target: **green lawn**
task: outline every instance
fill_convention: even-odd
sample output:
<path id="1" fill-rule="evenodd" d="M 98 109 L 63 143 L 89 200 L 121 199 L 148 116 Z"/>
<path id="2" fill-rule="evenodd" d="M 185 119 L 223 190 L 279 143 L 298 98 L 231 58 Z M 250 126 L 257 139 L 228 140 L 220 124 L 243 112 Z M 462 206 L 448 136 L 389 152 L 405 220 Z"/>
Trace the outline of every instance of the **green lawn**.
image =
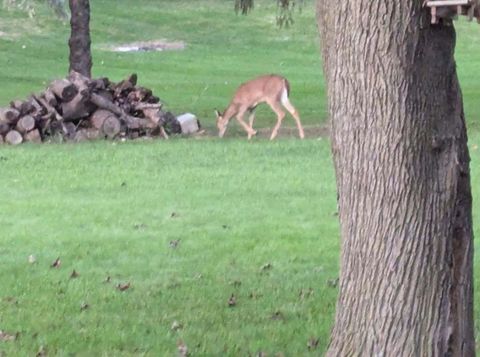
<path id="1" fill-rule="evenodd" d="M 338 275 L 339 244 L 335 184 L 328 139 L 312 136 L 304 141 L 283 138 L 273 143 L 258 137 L 250 142 L 231 134 L 225 140 L 175 138 L 168 141 L 107 142 L 0 147 L 0 330 L 19 335 L 15 341 L 0 341 L 0 356 L 34 356 L 42 347 L 51 355 L 67 356 L 176 355 L 178 341 L 183 341 L 195 356 L 248 356 L 262 350 L 272 356 L 281 352 L 286 356 L 319 355 L 325 350 L 333 317 L 337 290 L 331 283 Z M 213 108 L 223 109 L 238 84 L 260 73 L 274 72 L 286 75 L 292 84 L 292 102 L 298 107 L 305 125 L 310 127 L 326 125 L 325 94 L 312 0 L 307 0 L 292 29 L 276 29 L 274 1 L 260 1 L 248 17 L 234 15 L 232 1 L 197 0 L 157 1 L 96 0 L 92 2 L 92 28 L 94 75 L 119 80 L 136 71 L 140 84 L 154 89 L 174 113 L 189 111 L 196 113 L 207 130 L 213 131 Z M 68 67 L 68 26 L 51 17 L 49 10 L 39 3 L 35 19 L 28 19 L 25 14 L 0 9 L 0 47 L 0 106 L 41 90 L 51 79 L 64 76 Z M 474 222 L 480 222 L 479 188 L 480 134 L 478 128 L 480 68 L 480 27 L 463 21 L 458 23 L 458 68 L 469 126 L 474 196 Z M 101 49 L 106 45 L 163 38 L 186 41 L 187 49 L 176 52 L 113 53 Z M 273 114 L 265 108 L 259 110 L 257 126 L 267 128 L 273 123 Z M 310 338 L 319 339 L 318 349 L 309 352 L 307 345 Z M 480 326 L 480 299 L 476 297 L 476 326 Z M 49 267 L 58 256 L 62 262 L 59 268 Z M 115 286 L 129 283 L 131 288 L 121 292 Z M 227 303 L 233 293 L 236 301 L 235 307 Z M 171 329 L 176 320 L 182 328 Z M 29 263 L 29 255 L 35 256 L 35 263 Z M 476 289 L 480 284 L 477 267 Z M 73 269 L 80 275 L 71 279 Z M 293 119 L 284 124 L 294 127 Z"/>

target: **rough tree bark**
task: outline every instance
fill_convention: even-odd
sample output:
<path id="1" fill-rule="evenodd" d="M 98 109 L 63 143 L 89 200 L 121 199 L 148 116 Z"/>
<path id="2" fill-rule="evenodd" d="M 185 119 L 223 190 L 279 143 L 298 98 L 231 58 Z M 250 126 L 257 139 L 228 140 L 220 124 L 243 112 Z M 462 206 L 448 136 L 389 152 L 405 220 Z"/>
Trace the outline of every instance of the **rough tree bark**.
<path id="1" fill-rule="evenodd" d="M 328 356 L 473 356 L 475 352 L 473 321 L 473 288 L 472 281 L 473 249 L 469 157 L 461 91 L 458 83 L 454 60 L 455 28 L 446 24 L 430 26 L 428 14 L 420 0 L 347 0 L 333 3 L 327 0 L 318 0 L 317 18 L 321 35 L 325 74 L 327 83 L 332 134 L 332 147 L 337 180 L 339 212 L 342 242 L 340 285 L 335 322 L 328 351 Z"/>
<path id="2" fill-rule="evenodd" d="M 69 42 L 70 52 L 70 69 L 80 73 L 87 77 L 91 77 L 92 58 L 91 57 L 90 46 L 91 42 L 90 37 L 89 23 L 90 19 L 90 9 L 89 0 L 69 0 L 69 4 L 71 12 L 71 34 Z"/>

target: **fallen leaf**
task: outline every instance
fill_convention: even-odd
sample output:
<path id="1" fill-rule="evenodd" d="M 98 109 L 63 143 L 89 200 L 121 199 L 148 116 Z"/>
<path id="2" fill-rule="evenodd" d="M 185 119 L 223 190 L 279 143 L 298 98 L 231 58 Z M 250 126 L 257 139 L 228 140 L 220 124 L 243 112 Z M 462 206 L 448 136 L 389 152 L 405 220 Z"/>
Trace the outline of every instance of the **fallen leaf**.
<path id="1" fill-rule="evenodd" d="M 281 311 L 277 311 L 273 313 L 271 317 L 272 320 L 284 320 L 284 316 L 282 312 Z"/>
<path id="2" fill-rule="evenodd" d="M 264 296 L 263 295 L 263 294 L 256 292 L 252 292 L 249 294 L 249 298 L 252 299 L 258 299 Z"/>
<path id="3" fill-rule="evenodd" d="M 59 268 L 61 265 L 61 261 L 59 257 L 51 264 L 52 269 L 53 268 Z"/>
<path id="4" fill-rule="evenodd" d="M 313 293 L 313 289 L 311 288 L 307 289 L 301 289 L 299 293 L 299 299 L 302 300 L 309 298 Z"/>
<path id="5" fill-rule="evenodd" d="M 240 287 L 242 283 L 242 282 L 238 280 L 233 280 L 235 281 L 231 281 L 229 284 L 234 286 L 235 287 Z"/>
<path id="6" fill-rule="evenodd" d="M 13 304 L 18 304 L 18 300 L 14 297 L 10 296 L 7 296 L 2 299 L 5 302 Z"/>
<path id="7" fill-rule="evenodd" d="M 80 311 L 84 311 L 90 307 L 90 306 L 89 304 L 84 302 L 84 303 L 81 304 Z"/>
<path id="8" fill-rule="evenodd" d="M 334 288 L 336 288 L 339 282 L 339 278 L 334 278 L 336 279 L 328 279 L 326 283 L 327 283 L 327 286 Z"/>
<path id="9" fill-rule="evenodd" d="M 79 277 L 79 273 L 74 269 L 71 274 L 70 277 L 72 279 Z"/>
<path id="10" fill-rule="evenodd" d="M 319 338 L 312 337 L 308 340 L 307 344 L 307 348 L 310 350 L 315 350 L 318 346 L 319 342 Z"/>
<path id="11" fill-rule="evenodd" d="M 173 240 L 169 242 L 169 244 L 170 248 L 174 249 L 177 248 L 178 244 L 180 243 L 180 239 L 176 239 L 178 240 Z"/>
<path id="12" fill-rule="evenodd" d="M 177 348 L 179 353 L 179 357 L 185 357 L 189 356 L 188 348 L 185 343 L 181 340 L 180 339 L 177 343 Z"/>
<path id="13" fill-rule="evenodd" d="M 171 326 L 171 330 L 176 331 L 177 331 L 183 328 L 183 325 L 177 321 L 176 320 L 174 321 L 173 322 Z"/>
<path id="14" fill-rule="evenodd" d="M 39 349 L 36 355 L 36 357 L 45 357 L 47 356 L 47 352 L 46 348 L 42 345 Z"/>
<path id="15" fill-rule="evenodd" d="M 129 282 L 125 284 L 120 283 L 117 285 L 117 289 L 121 291 L 125 291 L 130 288 L 130 282 Z"/>
<path id="16" fill-rule="evenodd" d="M 13 335 L 11 334 L 0 330 L 0 341 L 13 341 L 17 339 L 18 335 L 18 333 L 17 333 Z"/>
<path id="17" fill-rule="evenodd" d="M 261 267 L 261 271 L 266 271 L 272 269 L 273 267 L 271 263 L 267 263 L 265 264 Z"/>
<path id="18" fill-rule="evenodd" d="M 228 300 L 228 305 L 229 307 L 233 307 L 236 306 L 236 299 L 233 293 L 230 298 Z"/>
<path id="19" fill-rule="evenodd" d="M 149 227 L 146 224 L 142 223 L 139 224 L 135 224 L 134 227 L 134 229 L 138 230 L 143 229 L 145 229 Z"/>
<path id="20" fill-rule="evenodd" d="M 29 255 L 28 260 L 29 263 L 32 264 L 36 263 L 36 259 L 34 255 Z"/>

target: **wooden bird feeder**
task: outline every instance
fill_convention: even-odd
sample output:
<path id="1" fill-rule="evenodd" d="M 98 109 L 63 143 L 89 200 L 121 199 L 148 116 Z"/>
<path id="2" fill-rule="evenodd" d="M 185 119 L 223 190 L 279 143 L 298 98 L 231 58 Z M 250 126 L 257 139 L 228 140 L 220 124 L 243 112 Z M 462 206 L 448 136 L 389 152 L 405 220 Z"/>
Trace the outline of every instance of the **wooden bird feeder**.
<path id="1" fill-rule="evenodd" d="M 446 19 L 451 19 L 456 18 L 460 15 L 464 15 L 468 17 L 470 22 L 475 17 L 480 24 L 480 0 L 428 0 L 424 2 L 424 6 L 430 8 L 431 14 L 431 24 L 438 24 L 441 20 Z"/>

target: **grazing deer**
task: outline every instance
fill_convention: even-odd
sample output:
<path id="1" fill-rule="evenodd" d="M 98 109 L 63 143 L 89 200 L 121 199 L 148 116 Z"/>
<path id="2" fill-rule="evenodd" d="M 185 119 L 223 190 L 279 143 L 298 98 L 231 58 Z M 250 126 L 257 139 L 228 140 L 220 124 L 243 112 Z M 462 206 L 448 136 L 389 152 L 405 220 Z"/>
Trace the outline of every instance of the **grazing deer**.
<path id="1" fill-rule="evenodd" d="M 253 124 L 255 117 L 254 111 L 258 104 L 263 103 L 267 103 L 277 116 L 277 122 L 270 136 L 270 140 L 273 140 L 277 135 L 280 126 L 285 114 L 282 106 L 292 115 L 296 122 L 300 138 L 304 139 L 304 132 L 298 112 L 289 100 L 289 83 L 287 79 L 281 76 L 272 74 L 261 76 L 240 85 L 226 110 L 221 115 L 216 109 L 217 123 L 217 127 L 219 131 L 219 137 L 223 137 L 230 119 L 235 116 L 240 125 L 243 127 L 248 134 L 248 140 L 257 133 L 253 128 Z M 248 125 L 242 118 L 246 112 L 250 113 Z"/>

